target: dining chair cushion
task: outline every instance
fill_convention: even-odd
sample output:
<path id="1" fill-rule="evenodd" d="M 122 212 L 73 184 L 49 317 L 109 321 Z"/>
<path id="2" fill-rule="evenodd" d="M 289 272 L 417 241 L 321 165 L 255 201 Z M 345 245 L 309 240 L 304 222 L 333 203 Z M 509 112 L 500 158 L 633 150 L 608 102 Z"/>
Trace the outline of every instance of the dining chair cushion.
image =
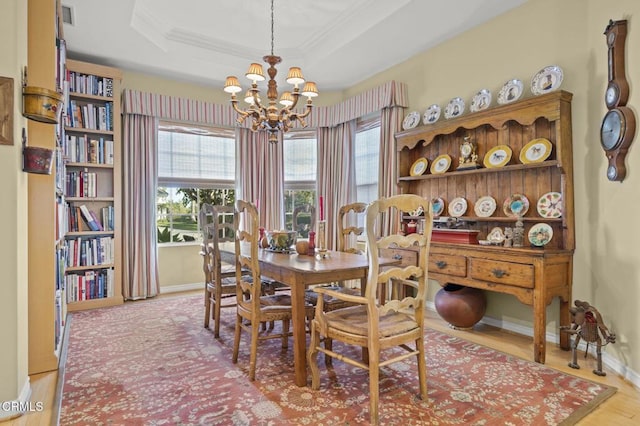
<path id="1" fill-rule="evenodd" d="M 327 294 L 323 294 L 324 303 L 328 310 L 338 309 L 341 308 L 337 305 L 345 305 L 342 307 L 352 306 L 352 303 L 343 301 L 335 297 L 331 296 Z M 353 288 L 349 288 L 337 286 L 321 286 L 324 288 L 339 292 L 344 294 L 359 295 L 360 293 L 360 289 Z M 307 289 L 305 292 L 305 300 L 310 304 L 314 306 L 317 304 L 319 294 L 311 289 Z"/>
<path id="2" fill-rule="evenodd" d="M 370 328 L 367 315 L 367 306 L 363 305 L 359 305 L 336 310 L 326 313 L 325 318 L 329 327 L 360 336 L 368 336 Z M 379 329 L 379 337 L 385 337 L 410 331 L 419 328 L 413 317 L 405 313 L 399 312 L 389 312 L 380 316 Z"/>
<path id="3" fill-rule="evenodd" d="M 231 294 L 235 295 L 236 293 L 236 280 L 235 276 L 233 277 L 226 277 L 222 278 L 221 282 L 221 286 L 223 290 L 223 294 Z M 212 292 L 214 288 L 214 283 L 208 283 L 207 286 Z"/>

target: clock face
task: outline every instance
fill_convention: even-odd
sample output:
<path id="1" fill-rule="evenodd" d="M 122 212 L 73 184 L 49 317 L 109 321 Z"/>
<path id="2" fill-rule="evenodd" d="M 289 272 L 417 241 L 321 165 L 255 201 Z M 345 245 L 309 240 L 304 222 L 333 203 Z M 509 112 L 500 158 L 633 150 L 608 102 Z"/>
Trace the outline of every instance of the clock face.
<path id="1" fill-rule="evenodd" d="M 614 32 L 610 32 L 607 36 L 607 42 L 609 46 L 612 46 L 615 40 L 615 34 Z"/>
<path id="2" fill-rule="evenodd" d="M 605 100 L 607 107 L 611 108 L 616 105 L 619 95 L 619 91 L 618 87 L 615 83 L 611 82 L 608 87 L 606 91 L 605 98 Z"/>
<path id="3" fill-rule="evenodd" d="M 601 128 L 601 144 L 605 150 L 612 150 L 617 146 L 622 139 L 623 133 L 623 118 L 619 111 L 614 109 L 609 111 L 604 117 Z"/>
<path id="4" fill-rule="evenodd" d="M 461 145 L 461 153 L 464 157 L 468 157 L 471 155 L 472 151 L 472 147 L 470 143 L 466 142 Z"/>

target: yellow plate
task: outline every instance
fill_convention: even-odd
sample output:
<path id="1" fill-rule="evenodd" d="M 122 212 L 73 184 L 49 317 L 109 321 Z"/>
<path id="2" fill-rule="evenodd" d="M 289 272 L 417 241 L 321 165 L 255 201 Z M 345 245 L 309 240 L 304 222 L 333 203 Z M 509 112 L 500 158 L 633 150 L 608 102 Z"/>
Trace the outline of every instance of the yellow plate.
<path id="1" fill-rule="evenodd" d="M 548 139 L 542 138 L 532 140 L 524 146 L 520 152 L 519 160 L 523 164 L 536 163 L 541 162 L 547 159 L 550 155 L 552 150 L 552 144 Z"/>
<path id="2" fill-rule="evenodd" d="M 451 164 L 451 157 L 446 154 L 442 154 L 434 159 L 431 165 L 430 170 L 432 174 L 441 174 L 446 172 L 449 168 Z"/>
<path id="3" fill-rule="evenodd" d="M 487 152 L 484 158 L 483 163 L 486 168 L 495 168 L 502 167 L 509 163 L 512 155 L 512 151 L 510 147 L 506 145 L 498 145 Z"/>
<path id="4" fill-rule="evenodd" d="M 413 176 L 419 176 L 423 174 L 427 171 L 428 165 L 428 159 L 424 158 L 419 158 L 421 159 L 416 160 L 411 167 L 410 171 L 410 175 Z"/>

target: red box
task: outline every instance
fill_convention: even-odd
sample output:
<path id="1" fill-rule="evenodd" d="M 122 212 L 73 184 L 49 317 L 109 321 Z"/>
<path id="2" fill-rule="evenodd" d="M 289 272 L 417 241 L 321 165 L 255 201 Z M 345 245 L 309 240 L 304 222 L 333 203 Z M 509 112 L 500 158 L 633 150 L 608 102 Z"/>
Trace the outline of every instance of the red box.
<path id="1" fill-rule="evenodd" d="M 479 230 L 457 229 L 444 229 L 432 228 L 432 242 L 458 243 L 463 244 L 479 244 L 477 236 L 478 236 Z"/>

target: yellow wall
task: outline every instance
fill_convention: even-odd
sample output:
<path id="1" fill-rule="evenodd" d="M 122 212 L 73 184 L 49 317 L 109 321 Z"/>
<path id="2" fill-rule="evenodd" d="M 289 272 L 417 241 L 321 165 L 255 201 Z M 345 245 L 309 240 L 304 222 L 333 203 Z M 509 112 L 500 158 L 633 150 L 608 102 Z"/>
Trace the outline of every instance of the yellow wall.
<path id="1" fill-rule="evenodd" d="M 0 145 L 0 191 L 2 195 L 3 207 L 0 211 L 0 222 L 2 226 L 3 244 L 0 245 L 0 270 L 2 274 L 0 287 L 0 343 L 0 401 L 17 400 L 28 388 L 28 377 L 27 270 L 27 249 L 26 245 L 27 225 L 26 217 L 27 205 L 27 175 L 21 172 L 21 130 L 26 120 L 20 115 L 21 101 L 21 67 L 26 64 L 26 51 L 27 12 L 26 3 L 20 0 L 4 0 L 0 17 L 0 76 L 14 78 L 14 123 L 13 134 L 14 142 L 12 146 Z M 0 412 L 0 420 L 7 413 Z"/>
<path id="2" fill-rule="evenodd" d="M 526 84 L 525 96 L 531 96 L 528 86 L 533 75 L 546 65 L 558 65 L 564 69 L 563 89 L 573 93 L 573 127 L 576 242 L 573 298 L 590 301 L 603 313 L 606 324 L 618 335 L 618 343 L 607 347 L 606 353 L 630 369 L 633 380 L 640 381 L 635 372 L 640 371 L 640 315 L 636 306 L 640 296 L 640 257 L 636 254 L 640 233 L 640 195 L 640 141 L 635 142 L 627 156 L 628 176 L 622 184 L 607 181 L 605 158 L 599 144 L 599 126 L 606 110 L 603 99 L 607 76 L 607 51 L 603 32 L 610 19 L 629 19 L 629 31 L 627 42 L 627 73 L 631 87 L 630 106 L 637 112 L 636 105 L 640 105 L 640 47 L 640 30 L 633 17 L 640 14 L 640 2 L 633 0 L 613 0 L 605 2 L 594 0 L 529 0 L 526 4 L 383 72 L 341 93 L 327 94 L 324 105 L 331 105 L 391 80 L 408 83 L 410 110 L 423 111 L 434 102 L 444 107 L 451 98 L 459 96 L 468 101 L 481 88 L 490 88 L 495 99 L 499 90 L 508 79 L 519 78 Z M 124 87 L 222 103 L 228 100 L 219 88 L 191 87 L 125 72 Z M 488 317 L 499 323 L 512 324 L 531 333 L 532 321 L 531 310 L 509 295 L 489 294 Z M 164 285 L 179 279 L 174 273 L 178 268 L 174 263 L 163 266 L 165 255 L 161 249 L 161 277 Z M 548 333 L 552 339 L 557 335 L 557 300 L 548 309 Z M 431 286 L 430 300 L 440 286 L 436 285 Z M 409 34 L 401 34 L 398 41 Z"/>
<path id="3" fill-rule="evenodd" d="M 160 278 L 161 293 L 169 287 L 174 286 L 186 285 L 196 283 L 202 283 L 201 289 L 204 288 L 203 262 L 199 255 L 200 249 L 199 244 L 178 244 L 170 244 L 160 245 L 158 251 L 159 278 Z"/>

